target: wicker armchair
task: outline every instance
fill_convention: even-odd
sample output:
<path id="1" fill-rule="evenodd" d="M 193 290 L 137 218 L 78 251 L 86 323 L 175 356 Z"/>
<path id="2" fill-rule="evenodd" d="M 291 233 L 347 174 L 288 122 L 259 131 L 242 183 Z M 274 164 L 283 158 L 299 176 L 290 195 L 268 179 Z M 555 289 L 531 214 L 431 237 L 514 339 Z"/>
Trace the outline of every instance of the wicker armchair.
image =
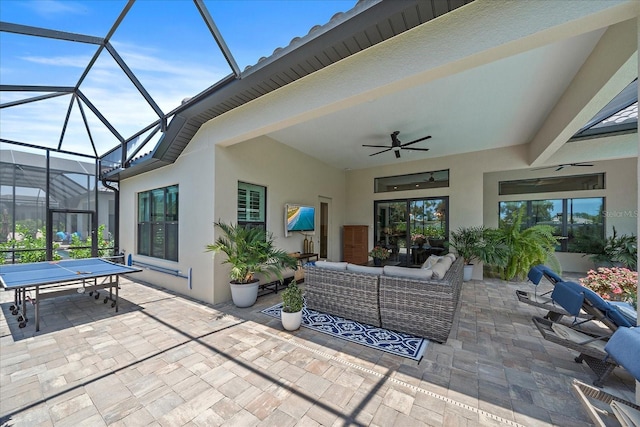
<path id="1" fill-rule="evenodd" d="M 463 279 L 463 260 L 460 256 L 448 270 L 443 279 L 420 280 L 380 275 L 380 315 L 383 328 L 394 330 L 427 338 L 442 343 L 446 342 L 450 332 L 458 303 Z"/>

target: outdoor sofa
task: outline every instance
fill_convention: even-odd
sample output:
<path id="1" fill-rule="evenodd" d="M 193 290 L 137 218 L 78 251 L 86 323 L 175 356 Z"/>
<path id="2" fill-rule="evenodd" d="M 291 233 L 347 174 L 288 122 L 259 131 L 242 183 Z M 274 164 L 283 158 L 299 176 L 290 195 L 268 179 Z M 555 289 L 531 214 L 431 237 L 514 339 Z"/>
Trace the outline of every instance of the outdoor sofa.
<path id="1" fill-rule="evenodd" d="M 433 267 L 439 270 L 435 278 L 430 268 L 420 269 L 388 266 L 382 267 L 373 267 L 334 262 L 316 262 L 305 267 L 305 301 L 308 308 L 379 327 L 422 337 L 442 343 L 447 341 L 458 303 L 463 279 L 463 260 L 459 257 L 445 268 Z"/>

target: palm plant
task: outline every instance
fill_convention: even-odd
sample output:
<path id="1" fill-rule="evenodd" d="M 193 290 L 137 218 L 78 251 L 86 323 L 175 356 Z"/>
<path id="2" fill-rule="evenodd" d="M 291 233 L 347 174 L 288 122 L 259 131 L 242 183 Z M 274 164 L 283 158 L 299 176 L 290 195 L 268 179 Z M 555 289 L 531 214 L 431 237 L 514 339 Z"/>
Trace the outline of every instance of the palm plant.
<path id="1" fill-rule="evenodd" d="M 465 264 L 469 265 L 476 261 L 480 261 L 487 265 L 502 267 L 506 265 L 508 253 L 508 248 L 504 242 L 501 234 L 495 229 L 487 228 L 483 226 L 475 226 L 473 227 L 462 227 L 455 231 L 451 232 L 451 236 L 449 245 L 455 248 L 458 255 L 463 257 Z"/>
<path id="2" fill-rule="evenodd" d="M 254 282 L 254 274 L 259 273 L 265 273 L 275 275 L 281 282 L 284 280 L 282 272 L 286 267 L 297 268 L 297 260 L 284 251 L 275 247 L 273 235 L 262 229 L 229 224 L 218 221 L 214 224 L 224 233 L 214 243 L 206 246 L 207 250 L 215 253 L 222 252 L 228 257 L 223 263 L 231 264 L 230 278 L 232 283 L 245 284 Z"/>

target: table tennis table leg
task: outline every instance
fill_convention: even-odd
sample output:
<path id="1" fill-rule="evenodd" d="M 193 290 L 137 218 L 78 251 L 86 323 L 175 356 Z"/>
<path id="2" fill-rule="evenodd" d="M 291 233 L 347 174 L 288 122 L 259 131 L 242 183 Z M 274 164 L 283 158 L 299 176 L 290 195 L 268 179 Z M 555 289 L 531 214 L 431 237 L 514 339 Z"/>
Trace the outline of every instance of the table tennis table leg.
<path id="1" fill-rule="evenodd" d="M 118 312 L 118 308 L 119 290 L 119 275 L 116 275 L 115 288 L 116 288 L 115 307 L 115 311 Z"/>
<path id="2" fill-rule="evenodd" d="M 34 306 L 35 314 L 36 332 L 40 331 L 39 330 L 39 305 L 40 299 L 39 290 L 39 286 L 36 286 L 35 293 L 36 291 L 36 298 Z"/>

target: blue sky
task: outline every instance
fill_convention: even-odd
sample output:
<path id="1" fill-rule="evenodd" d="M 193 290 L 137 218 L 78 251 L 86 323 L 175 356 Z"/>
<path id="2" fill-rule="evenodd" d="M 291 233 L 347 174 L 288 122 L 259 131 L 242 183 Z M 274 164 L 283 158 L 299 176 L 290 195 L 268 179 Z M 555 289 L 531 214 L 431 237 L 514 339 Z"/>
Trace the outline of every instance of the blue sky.
<path id="1" fill-rule="evenodd" d="M 165 113 L 178 106 L 183 98 L 193 96 L 232 72 L 191 0 L 137 0 L 111 39 L 112 44 Z M 335 13 L 350 10 L 357 1 L 330 1 L 204 0 L 207 8 L 241 69 L 256 63 L 261 56 L 270 56 L 275 48 L 287 46 L 292 38 L 305 36 L 314 25 L 325 25 Z M 50 40 L 42 38 L 0 33 L 0 83 L 7 85 L 51 85 L 74 86 L 96 50 L 95 45 Z M 0 21 L 101 37 L 105 37 L 126 3 L 122 0 L 69 1 L 65 0 L 0 0 Z M 158 118 L 121 71 L 111 56 L 104 51 L 80 88 L 125 138 Z M 0 110 L 0 137 L 53 148 L 57 147 L 70 98 L 66 96 Z M 61 148 L 91 154 L 79 108 L 73 108 Z M 90 112 L 87 116 L 99 155 L 118 143 Z M 41 93 L 2 92 L 0 96 L 1 103 L 32 97 Z"/>

